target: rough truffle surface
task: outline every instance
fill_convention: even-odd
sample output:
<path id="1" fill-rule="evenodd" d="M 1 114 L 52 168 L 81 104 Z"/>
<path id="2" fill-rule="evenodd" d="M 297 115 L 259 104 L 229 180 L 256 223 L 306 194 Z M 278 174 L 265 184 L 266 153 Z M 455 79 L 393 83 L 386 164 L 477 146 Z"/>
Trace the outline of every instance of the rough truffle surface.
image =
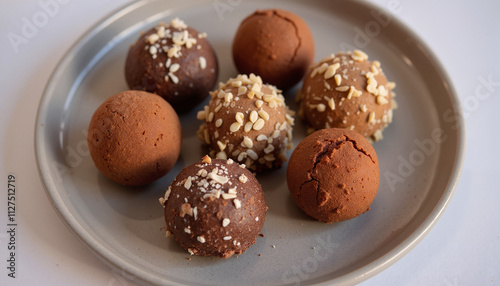
<path id="1" fill-rule="evenodd" d="M 250 74 L 250 76 L 240 75 L 220 84 L 219 89 L 211 93 L 211 99 L 208 105 L 202 111 L 198 112 L 198 119 L 203 121 L 198 133 L 200 139 L 209 146 L 211 156 L 221 159 L 230 158 L 239 163 L 244 163 L 250 170 L 258 172 L 275 168 L 279 168 L 286 159 L 285 152 L 291 145 L 293 118 L 284 101 L 283 95 L 274 86 L 263 84 L 261 77 Z"/>
<path id="2" fill-rule="evenodd" d="M 288 89 L 300 81 L 310 65 L 314 57 L 314 45 L 311 33 L 307 25 L 299 16 L 287 11 L 276 9 L 269 10 L 258 10 L 242 21 L 236 33 L 233 43 L 233 58 L 238 71 L 243 74 L 247 74 L 254 73 L 262 77 L 263 81 L 276 86 L 281 89 Z"/>
<path id="3" fill-rule="evenodd" d="M 361 135 L 353 131 L 341 129 L 332 128 L 317 131 L 304 139 L 297 147 L 292 154 L 287 168 L 287 184 L 293 198 L 299 207 L 308 215 L 320 221 L 329 223 L 347 220 L 358 216 L 369 210 L 370 206 L 376 195 L 379 185 L 379 168 L 377 156 L 371 144 Z"/>
<path id="4" fill-rule="evenodd" d="M 193 255 L 214 256 L 225 258 L 245 252 L 247 248 L 254 244 L 264 224 L 267 208 L 264 195 L 261 186 L 251 172 L 231 160 L 211 159 L 206 155 L 202 161 L 192 164 L 181 171 L 167 190 L 165 196 L 160 198 L 160 202 L 165 208 L 164 212 L 167 228 L 167 235 L 173 235 L 180 245 Z"/>
<path id="5" fill-rule="evenodd" d="M 89 127 L 89 132 L 87 137 L 90 154 L 97 168 L 107 177 L 123 185 L 134 186 L 147 184 L 165 175 L 175 164 L 180 153 L 181 143 L 181 127 L 179 119 L 172 107 L 164 100 L 157 95 L 141 91 L 125 91 L 112 96 L 99 106 L 93 115 Z"/>
<path id="6" fill-rule="evenodd" d="M 313 66 L 305 77 L 303 85 L 298 98 L 301 102 L 299 114 L 313 129 L 332 128 L 344 128 L 357 131 L 365 137 L 377 140 L 382 139 L 382 131 L 392 120 L 393 110 L 396 106 L 392 90 L 396 84 L 392 82 L 388 82 L 381 68 L 380 62 L 376 61 L 371 62 L 364 52 L 357 50 L 353 52 L 333 54 Z"/>
<path id="7" fill-rule="evenodd" d="M 206 98 L 216 83 L 218 72 L 218 65 L 216 56 L 206 37 L 207 35 L 187 26 L 184 22 L 178 19 L 173 19 L 170 24 L 160 24 L 146 32 L 130 47 L 126 61 L 125 68 L 126 80 L 130 89 L 147 91 L 159 95 L 169 102 L 178 113 L 189 111 Z"/>

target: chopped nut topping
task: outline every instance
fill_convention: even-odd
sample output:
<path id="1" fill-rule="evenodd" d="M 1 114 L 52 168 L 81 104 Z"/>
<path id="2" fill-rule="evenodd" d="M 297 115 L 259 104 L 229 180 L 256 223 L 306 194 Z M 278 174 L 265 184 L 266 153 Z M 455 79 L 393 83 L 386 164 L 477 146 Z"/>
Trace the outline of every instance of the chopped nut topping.
<path id="1" fill-rule="evenodd" d="M 238 92 L 237 96 L 239 96 L 245 94 L 247 91 L 247 87 L 243 86 L 241 86 L 238 88 Z"/>
<path id="2" fill-rule="evenodd" d="M 329 106 L 331 110 L 335 110 L 335 103 L 333 98 L 330 98 L 328 101 L 328 106 Z"/>
<path id="3" fill-rule="evenodd" d="M 201 56 L 200 58 L 199 56 L 199 61 L 200 67 L 201 69 L 205 69 L 207 66 L 207 62 L 205 58 Z"/>
<path id="4" fill-rule="evenodd" d="M 340 63 L 335 63 L 333 64 L 328 66 L 328 68 L 326 70 L 324 75 L 324 79 L 328 79 L 333 78 L 337 70 L 340 66 Z"/>
<path id="5" fill-rule="evenodd" d="M 235 116 L 235 118 L 238 123 L 243 124 L 244 116 L 245 115 L 241 112 L 237 112 Z"/>
<path id="6" fill-rule="evenodd" d="M 227 145 L 227 144 L 220 141 L 217 141 L 217 144 L 220 150 L 220 151 L 224 151 Z"/>
<path id="7" fill-rule="evenodd" d="M 362 104 L 364 105 L 360 105 L 360 109 L 362 112 L 366 112 L 368 109 L 366 106 L 366 104 Z"/>
<path id="8" fill-rule="evenodd" d="M 392 90 L 396 87 L 396 83 L 394 82 L 388 82 L 387 84 L 387 88 L 390 90 Z"/>
<path id="9" fill-rule="evenodd" d="M 230 129 L 231 132 L 237 132 L 240 128 L 242 124 L 238 122 L 234 122 L 236 123 L 231 124 Z"/>
<path id="10" fill-rule="evenodd" d="M 337 87 L 336 90 L 341 92 L 345 92 L 349 90 L 351 88 L 348 86 L 339 86 L 341 87 Z"/>
<path id="11" fill-rule="evenodd" d="M 372 136 L 375 141 L 377 141 L 383 139 L 382 131 L 381 130 L 377 130 L 373 135 L 374 136 Z"/>
<path id="12" fill-rule="evenodd" d="M 248 156 L 253 160 L 258 160 L 258 156 L 256 152 L 251 149 L 249 149 L 246 151 Z"/>
<path id="13" fill-rule="evenodd" d="M 211 162 L 211 158 L 207 155 L 206 155 L 202 158 L 202 162 L 210 164 Z"/>
<path id="14" fill-rule="evenodd" d="M 267 141 L 268 139 L 266 135 L 261 134 L 257 136 L 256 140 L 259 141 Z"/>
<path id="15" fill-rule="evenodd" d="M 316 106 L 318 107 L 316 107 L 319 112 L 324 112 L 326 110 L 326 106 L 323 104 L 321 103 Z"/>
<path id="16" fill-rule="evenodd" d="M 225 227 L 229 225 L 230 223 L 230 219 L 226 218 L 224 218 L 222 222 L 222 226 Z"/>
<path id="17" fill-rule="evenodd" d="M 248 148 L 252 148 L 253 146 L 253 142 L 248 136 L 244 136 L 242 143 L 243 146 Z"/>
<path id="18" fill-rule="evenodd" d="M 231 102 L 233 99 L 233 94 L 231 93 L 224 93 L 224 101 L 227 103 Z"/>
<path id="19" fill-rule="evenodd" d="M 198 236 L 197 239 L 200 243 L 205 243 L 206 241 L 204 237 L 202 236 Z"/>
<path id="20" fill-rule="evenodd" d="M 261 109 L 261 110 L 258 111 L 258 115 L 266 121 L 268 121 L 270 118 L 269 114 L 265 111 Z"/>
<path id="21" fill-rule="evenodd" d="M 387 98 L 381 95 L 378 95 L 376 100 L 379 105 L 387 104 L 388 102 Z"/>
<path id="22" fill-rule="evenodd" d="M 227 159 L 227 155 L 224 151 L 220 151 L 222 152 L 218 152 L 216 155 L 216 158 L 219 159 L 227 160 L 225 159 Z"/>
<path id="23" fill-rule="evenodd" d="M 253 123 L 249 121 L 249 122 L 246 123 L 244 127 L 244 132 L 249 132 L 251 129 L 252 131 Z"/>
<path id="24" fill-rule="evenodd" d="M 238 178 L 240 182 L 245 183 L 248 181 L 248 178 L 243 174 Z"/>
<path id="25" fill-rule="evenodd" d="M 367 54 L 360 50 L 354 50 L 353 54 L 351 54 L 351 58 L 356 61 L 360 61 L 358 62 L 364 61 L 368 59 L 368 55 Z"/>
<path id="26" fill-rule="evenodd" d="M 372 124 L 373 124 L 377 123 L 375 121 L 375 112 L 370 112 L 368 119 L 368 122 Z"/>
<path id="27" fill-rule="evenodd" d="M 222 195 L 221 195 L 223 199 L 227 200 L 229 199 L 233 199 L 237 197 L 237 195 L 236 194 L 222 193 Z"/>
<path id="28" fill-rule="evenodd" d="M 173 73 L 179 70 L 180 66 L 178 63 L 175 63 L 171 65 L 169 69 L 170 72 Z"/>
<path id="29" fill-rule="evenodd" d="M 189 176 L 186 181 L 184 185 L 184 186 L 188 191 L 192 185 L 192 178 L 193 177 Z"/>
<path id="30" fill-rule="evenodd" d="M 347 99 L 351 99 L 353 97 L 359 97 L 361 96 L 361 92 L 357 90 L 356 89 L 354 86 L 350 86 L 350 88 L 349 92 L 347 96 Z"/>
<path id="31" fill-rule="evenodd" d="M 259 99 L 259 101 L 258 99 L 255 103 L 255 105 L 257 108 L 261 108 L 263 104 L 263 101 Z"/>
<path id="32" fill-rule="evenodd" d="M 250 117 L 249 118 L 252 123 L 253 123 L 258 119 L 259 115 L 257 111 L 253 110 L 252 110 L 250 114 Z"/>
<path id="33" fill-rule="evenodd" d="M 193 211 L 190 204 L 189 203 L 185 203 L 181 205 L 181 208 L 179 216 L 182 218 L 183 217 L 187 214 L 188 215 L 193 216 Z"/>
<path id="34" fill-rule="evenodd" d="M 229 181 L 229 178 L 227 177 L 218 175 L 212 171 L 212 172 L 208 174 L 208 178 L 213 180 L 223 185 Z"/>
<path id="35" fill-rule="evenodd" d="M 241 207 L 241 201 L 238 199 L 234 199 L 233 202 L 234 204 L 236 209 L 242 208 Z"/>
<path id="36" fill-rule="evenodd" d="M 336 74 L 334 77 L 335 82 L 337 86 L 341 86 L 340 85 L 342 81 L 342 76 L 340 74 Z"/>
<path id="37" fill-rule="evenodd" d="M 261 130 L 264 127 L 265 123 L 265 121 L 261 118 L 259 118 L 253 125 L 253 129 L 259 131 L 257 130 Z"/>
<path id="38" fill-rule="evenodd" d="M 215 125 L 216 127 L 220 127 L 222 124 L 223 123 L 223 119 L 221 118 L 220 118 L 215 121 Z"/>

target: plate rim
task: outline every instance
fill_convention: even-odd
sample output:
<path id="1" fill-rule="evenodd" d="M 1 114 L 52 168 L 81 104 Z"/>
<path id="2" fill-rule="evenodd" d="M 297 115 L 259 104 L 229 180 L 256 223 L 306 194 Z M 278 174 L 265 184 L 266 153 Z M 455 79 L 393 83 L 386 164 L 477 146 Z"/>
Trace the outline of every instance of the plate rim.
<path id="1" fill-rule="evenodd" d="M 35 123 L 34 149 L 38 172 L 45 192 L 52 206 L 62 221 L 75 236 L 90 250 L 106 264 L 125 277 L 136 282 L 161 284 L 164 280 L 159 280 L 139 268 L 135 267 L 119 257 L 99 243 L 83 229 L 78 221 L 71 213 L 58 195 L 54 188 L 53 178 L 48 175 L 50 167 L 46 167 L 44 163 L 48 161 L 43 152 L 45 144 L 44 139 L 43 117 L 47 114 L 45 108 L 49 102 L 50 93 L 56 84 L 57 75 L 63 71 L 63 67 L 68 64 L 84 43 L 90 38 L 97 34 L 122 16 L 140 6 L 161 0 L 145 0 L 126 4 L 107 14 L 84 32 L 71 46 L 60 59 L 50 76 L 40 99 L 38 106 Z M 433 51 L 421 37 L 399 19 L 397 15 L 390 12 L 392 22 L 422 46 L 420 50 L 425 51 L 427 58 L 433 61 L 436 70 L 442 77 L 448 86 L 452 110 L 457 114 L 456 130 L 457 138 L 457 147 L 454 158 L 453 170 L 448 180 L 447 186 L 436 205 L 419 226 L 397 246 L 372 261 L 353 271 L 328 281 L 318 283 L 317 285 L 329 285 L 333 282 L 340 284 L 356 284 L 366 280 L 385 270 L 407 254 L 424 239 L 439 220 L 449 204 L 454 194 L 462 172 L 465 154 L 465 126 L 461 103 L 449 74 Z M 371 9 L 384 9 L 380 6 L 371 2 L 354 0 L 354 1 Z M 209 3 L 209 0 L 201 0 L 196 3 Z M 183 285 L 172 281 L 167 281 L 173 285 Z M 171 9 L 179 9 L 179 6 L 172 5 Z M 143 279 L 148 276 L 153 279 L 149 280 Z M 170 1 L 181 3 L 183 1 Z"/>

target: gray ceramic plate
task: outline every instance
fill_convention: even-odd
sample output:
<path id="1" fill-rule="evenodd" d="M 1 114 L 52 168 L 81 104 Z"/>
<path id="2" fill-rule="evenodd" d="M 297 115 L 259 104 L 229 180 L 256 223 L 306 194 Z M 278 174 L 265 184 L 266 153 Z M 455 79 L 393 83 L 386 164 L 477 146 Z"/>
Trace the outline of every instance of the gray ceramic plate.
<path id="1" fill-rule="evenodd" d="M 40 104 L 36 128 L 36 153 L 40 172 L 49 197 L 62 219 L 77 236 L 104 261 L 138 283 L 165 284 L 258 285 L 327 283 L 350 284 L 360 282 L 383 270 L 400 258 L 419 242 L 436 222 L 449 202 L 458 179 L 463 155 L 464 133 L 457 98 L 444 71 L 428 48 L 410 31 L 395 19 L 378 8 L 362 2 L 345 1 L 169 1 L 158 0 L 135 3 L 117 12 L 89 31 L 65 56 L 51 77 Z M 203 104 L 190 113 L 181 117 L 183 128 L 183 149 L 179 162 L 167 176 L 143 189 L 125 188 L 113 183 L 98 173 L 89 155 L 86 139 L 87 126 L 94 110 L 108 97 L 127 88 L 124 78 L 124 61 L 128 47 L 141 32 L 160 22 L 179 17 L 198 30 L 206 32 L 219 57 L 220 71 L 219 80 L 224 81 L 236 73 L 230 54 L 233 35 L 241 20 L 257 8 L 278 7 L 297 13 L 309 24 L 315 40 L 317 60 L 333 52 L 355 47 L 365 50 L 371 58 L 380 60 L 388 79 L 397 82 L 397 108 L 394 122 L 384 133 L 384 140 L 374 144 L 380 160 L 381 178 L 380 190 L 369 212 L 350 221 L 327 225 L 308 218 L 295 206 L 288 193 L 285 178 L 286 168 L 258 177 L 265 191 L 269 209 L 262 236 L 245 254 L 225 260 L 190 256 L 172 239 L 166 238 L 162 210 L 158 199 L 182 167 L 199 159 L 204 155 L 196 134 L 199 123 L 195 115 Z M 295 146 L 306 134 L 304 125 L 298 120 L 293 134 Z M 286 94 L 289 106 L 296 108 L 292 91 Z"/>

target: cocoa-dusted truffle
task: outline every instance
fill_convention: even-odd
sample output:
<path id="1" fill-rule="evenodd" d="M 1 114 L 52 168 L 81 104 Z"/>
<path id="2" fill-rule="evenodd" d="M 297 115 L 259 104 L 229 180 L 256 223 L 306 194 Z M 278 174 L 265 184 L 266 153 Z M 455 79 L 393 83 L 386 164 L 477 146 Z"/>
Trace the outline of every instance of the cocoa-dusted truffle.
<path id="1" fill-rule="evenodd" d="M 233 58 L 238 71 L 243 74 L 248 74 L 253 73 L 261 76 L 264 82 L 274 85 L 281 89 L 288 89 L 300 81 L 310 65 L 314 57 L 314 45 L 311 33 L 307 25 L 299 16 L 287 11 L 276 9 L 269 10 L 258 10 L 242 21 L 236 33 L 233 43 Z"/>
<path id="2" fill-rule="evenodd" d="M 376 195 L 379 185 L 379 168 L 377 156 L 371 144 L 357 132 L 343 129 L 331 128 L 317 131 L 304 139 L 297 147 L 292 154 L 287 168 L 287 181 L 290 192 L 297 205 L 308 215 L 320 221 L 328 223 L 347 220 L 360 215 L 369 210 L 370 206 Z"/>
<path id="3" fill-rule="evenodd" d="M 159 95 L 169 102 L 176 111 L 180 113 L 191 110 L 208 96 L 208 92 L 214 87 L 218 74 L 218 65 L 215 53 L 206 38 L 207 35 L 187 26 L 184 22 L 176 18 L 168 24 L 159 24 L 145 33 L 130 47 L 126 61 L 125 69 L 126 81 L 131 89 L 148 91 Z"/>
<path id="4" fill-rule="evenodd" d="M 214 256 L 225 258 L 245 252 L 255 242 L 264 224 L 267 208 L 264 195 L 261 186 L 252 173 L 243 166 L 230 160 L 215 159 L 205 156 L 202 161 L 193 164 L 183 169 L 175 179 L 167 190 L 164 197 L 160 198 L 160 203 L 165 207 L 164 211 L 167 229 L 167 236 L 173 235 L 180 245 L 193 255 Z"/>
<path id="5" fill-rule="evenodd" d="M 157 95 L 141 91 L 125 91 L 112 96 L 99 106 L 93 115 L 90 123 L 87 140 L 91 156 L 97 168 L 107 177 L 123 185 L 134 186 L 147 184 L 165 175 L 175 164 L 180 153 L 181 143 L 181 127 L 179 119 L 175 111 L 167 102 Z"/>
<path id="6" fill-rule="evenodd" d="M 219 89 L 211 93 L 211 99 L 208 105 L 202 111 L 198 112 L 198 119 L 203 121 L 198 133 L 200 139 L 209 146 L 211 156 L 223 159 L 232 158 L 235 162 L 244 163 L 250 170 L 259 172 L 269 169 L 281 167 L 282 163 L 286 160 L 285 150 L 291 147 L 291 142 L 293 119 L 285 103 L 282 94 L 274 86 L 263 84 L 261 77 L 250 74 L 250 76 L 242 75 L 230 79 L 225 83 L 220 83 Z"/>
<path id="7" fill-rule="evenodd" d="M 305 77 L 302 89 L 298 98 L 301 102 L 299 114 L 313 129 L 332 128 L 330 127 L 344 128 L 356 131 L 365 137 L 377 140 L 382 139 L 382 131 L 392 120 L 392 110 L 396 107 L 392 90 L 396 84 L 392 82 L 388 82 L 381 68 L 380 62 L 376 61 L 370 62 L 367 55 L 363 51 L 356 50 L 353 52 L 333 54 L 313 66 Z"/>

